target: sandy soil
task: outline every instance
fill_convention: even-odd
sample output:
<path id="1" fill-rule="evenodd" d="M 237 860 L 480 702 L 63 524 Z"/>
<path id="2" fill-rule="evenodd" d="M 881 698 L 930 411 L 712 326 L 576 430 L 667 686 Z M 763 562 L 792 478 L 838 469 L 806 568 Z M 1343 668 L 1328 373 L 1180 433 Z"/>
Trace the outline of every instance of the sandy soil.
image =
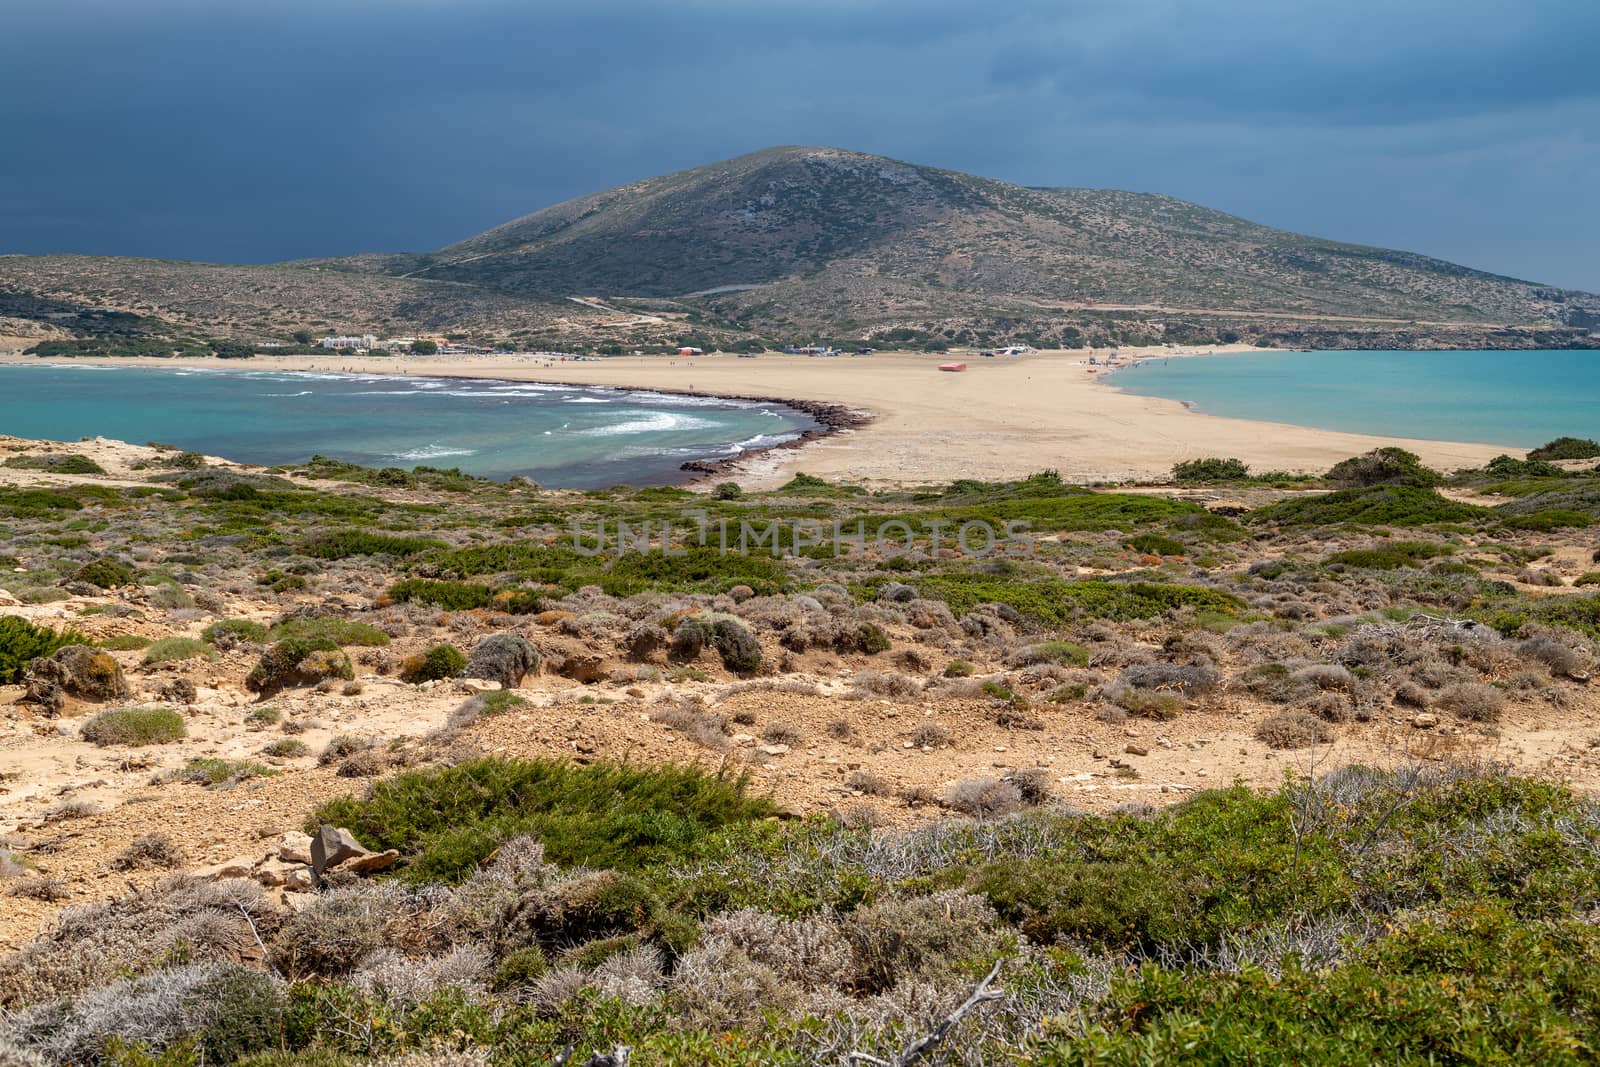
<path id="1" fill-rule="evenodd" d="M 1481 464 L 1506 450 L 1495 446 L 1367 436 L 1199 414 L 1174 401 L 1126 394 L 1104 384 L 1081 350 L 995 358 L 883 353 L 862 357 L 823 358 L 770 354 L 751 359 L 722 354 L 698 357 L 615 357 L 593 362 L 554 361 L 530 355 L 423 357 L 257 357 L 248 368 L 375 372 L 496 378 L 820 401 L 861 408 L 874 416 L 866 427 L 841 432 L 803 448 L 756 455 L 744 463 L 737 479 L 754 489 L 780 484 L 798 472 L 877 485 L 1018 477 L 1052 467 L 1073 481 L 1127 481 L 1166 476 L 1175 462 L 1211 455 L 1237 457 L 1259 468 L 1320 472 L 1341 459 L 1382 445 L 1399 444 L 1420 454 L 1429 465 L 1448 470 Z M 1123 349 L 1123 359 L 1170 354 L 1163 349 Z M 964 373 L 941 373 L 937 366 L 953 359 L 968 363 Z M 141 361 L 115 358 L 108 363 L 124 365 Z"/>

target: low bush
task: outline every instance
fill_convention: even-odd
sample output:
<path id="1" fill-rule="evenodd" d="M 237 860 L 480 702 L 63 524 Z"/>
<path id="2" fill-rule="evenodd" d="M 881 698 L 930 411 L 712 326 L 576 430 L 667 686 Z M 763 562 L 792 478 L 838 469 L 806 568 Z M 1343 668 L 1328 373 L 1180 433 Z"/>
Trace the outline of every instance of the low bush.
<path id="1" fill-rule="evenodd" d="M 487 585 L 463 582 L 412 578 L 396 582 L 389 587 L 386 595 L 398 602 L 413 602 L 424 603 L 448 611 L 461 611 L 486 608 L 493 604 L 495 591 Z"/>
<path id="2" fill-rule="evenodd" d="M 84 739 L 101 746 L 136 746 L 174 742 L 187 735 L 185 721 L 179 713 L 171 709 L 132 707 L 105 711 L 89 719 L 80 730 Z"/>
<path id="3" fill-rule="evenodd" d="M 349 658 L 334 641 L 324 638 L 302 638 L 295 637 L 279 641 L 262 654 L 261 658 L 243 680 L 247 688 L 264 696 L 270 696 L 286 688 L 313 685 L 329 679 L 354 680 L 354 668 Z"/>
<path id="4" fill-rule="evenodd" d="M 112 869 L 122 871 L 153 869 L 170 869 L 182 866 L 186 860 L 181 850 L 166 834 L 152 833 L 137 837 L 111 860 Z"/>
<path id="5" fill-rule="evenodd" d="M 321 805 L 308 824 L 314 827 L 326 822 L 350 828 L 368 848 L 398 848 L 405 858 L 405 876 L 416 881 L 458 881 L 506 839 L 536 833 L 552 862 L 631 870 L 691 851 L 702 836 L 720 827 L 766 817 L 774 810 L 769 801 L 748 795 L 748 780 L 684 767 L 638 768 L 601 763 L 582 766 L 556 761 L 485 758 L 447 767 L 408 772 L 376 784 L 368 799 L 343 798 Z"/>
<path id="6" fill-rule="evenodd" d="M 1183 700 L 1173 693 L 1143 688 L 1132 685 L 1114 687 L 1107 695 L 1111 702 L 1132 715 L 1164 721 L 1174 719 L 1183 711 Z"/>
<path id="7" fill-rule="evenodd" d="M 211 658 L 216 656 L 212 646 L 202 640 L 185 637 L 170 637 L 156 641 L 148 646 L 143 661 L 145 665 L 150 666 L 202 657 Z"/>
<path id="8" fill-rule="evenodd" d="M 1590 439 L 1562 436 L 1530 451 L 1527 458 L 1536 461 L 1579 460 L 1600 457 L 1600 442 Z"/>
<path id="9" fill-rule="evenodd" d="M 268 628 L 261 623 L 246 619 L 226 619 L 208 625 L 202 633 L 202 639 L 220 648 L 229 649 L 248 643 L 262 643 L 268 639 Z"/>
<path id="10" fill-rule="evenodd" d="M 357 556 L 387 555 L 404 558 L 428 551 L 448 548 L 444 542 L 431 538 L 401 536 L 356 529 L 329 532 L 313 538 L 301 548 L 303 554 L 316 559 L 339 560 Z"/>
<path id="11" fill-rule="evenodd" d="M 1330 484 L 1342 489 L 1356 489 L 1382 485 L 1401 485 L 1426 488 L 1440 484 L 1443 480 L 1441 475 L 1423 465 L 1419 456 L 1404 449 L 1392 446 L 1379 448 L 1359 456 L 1342 461 L 1331 468 L 1325 477 Z"/>
<path id="12" fill-rule="evenodd" d="M 1180 462 L 1172 467 L 1172 480 L 1178 483 L 1187 484 L 1240 481 L 1249 479 L 1249 467 L 1239 459 L 1210 457 Z"/>
<path id="13" fill-rule="evenodd" d="M 335 617 L 317 617 L 313 618 L 293 618 L 272 626 L 268 635 L 271 640 L 280 642 L 295 641 L 331 642 L 337 646 L 354 646 L 375 647 L 387 645 L 390 639 L 386 633 L 369 624 Z"/>
<path id="14" fill-rule="evenodd" d="M 84 455 L 75 453 L 48 453 L 37 455 L 16 455 L 8 457 L 2 465 L 7 468 L 18 469 L 44 470 L 61 474 L 106 474 L 105 469 L 95 461 Z"/>
<path id="15" fill-rule="evenodd" d="M 1291 749 L 1329 743 L 1333 740 L 1333 732 L 1326 722 L 1314 714 L 1303 711 L 1293 710 L 1273 715 L 1259 723 L 1255 730 L 1255 737 L 1272 749 Z"/>
<path id="16" fill-rule="evenodd" d="M 100 558 L 85 564 L 77 569 L 72 576 L 73 580 L 87 583 L 102 589 L 112 589 L 131 584 L 137 576 L 137 572 L 132 566 L 110 558 Z"/>
<path id="17" fill-rule="evenodd" d="M 441 642 L 430 647 L 422 653 L 408 657 L 402 663 L 399 673 L 400 679 L 410 684 L 459 677 L 467 666 L 467 657 L 453 645 Z"/>
<path id="18" fill-rule="evenodd" d="M 263 764 L 248 760 L 231 760 L 215 757 L 201 757 L 189 761 L 184 767 L 168 772 L 166 781 L 201 785 L 207 787 L 231 788 L 241 782 L 254 778 L 274 775 L 278 772 Z"/>
<path id="19" fill-rule="evenodd" d="M 483 638 L 474 648 L 464 668 L 465 676 L 499 682 L 506 689 L 516 688 L 528 674 L 538 672 L 541 658 L 531 643 L 519 634 L 502 633 Z"/>
<path id="20" fill-rule="evenodd" d="M 1493 723 L 1498 721 L 1505 704 L 1505 697 L 1502 691 L 1492 686 L 1468 682 L 1448 686 L 1437 695 L 1434 701 L 1435 706 L 1468 721 L 1478 723 Z"/>
<path id="21" fill-rule="evenodd" d="M 1244 521 L 1253 524 L 1273 523 L 1284 526 L 1323 527 L 1346 523 L 1377 526 L 1416 527 L 1441 523 L 1468 523 L 1493 516 L 1494 510 L 1445 499 L 1434 490 L 1410 485 L 1382 485 L 1369 488 L 1344 490 L 1320 495 L 1293 497 L 1253 510 Z"/>
<path id="22" fill-rule="evenodd" d="M 1087 619 L 1122 621 L 1158 618 L 1178 610 L 1211 611 L 1230 616 L 1240 613 L 1244 602 L 1230 593 L 1203 587 L 1145 582 L 1075 581 L 1060 579 L 1013 580 L 968 574 L 954 575 L 936 574 L 919 582 L 925 598 L 944 600 L 954 614 L 963 615 L 986 603 L 1004 604 L 1034 623 L 1060 626 Z"/>
<path id="23" fill-rule="evenodd" d="M 59 649 L 71 645 L 87 645 L 90 641 L 78 632 L 68 629 L 58 631 L 34 624 L 19 616 L 9 615 L 0 618 L 0 684 L 12 684 L 20 679 L 23 669 L 34 659 L 49 655 Z"/>

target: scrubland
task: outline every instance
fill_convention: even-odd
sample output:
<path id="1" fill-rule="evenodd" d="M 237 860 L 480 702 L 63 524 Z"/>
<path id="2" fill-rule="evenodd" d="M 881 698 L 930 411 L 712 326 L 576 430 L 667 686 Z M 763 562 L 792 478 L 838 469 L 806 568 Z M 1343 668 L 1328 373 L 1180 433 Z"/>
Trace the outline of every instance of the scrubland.
<path id="1" fill-rule="evenodd" d="M 429 468 L 370 470 L 326 460 L 262 471 L 162 447 L 9 441 L 0 471 L 0 694 L 0 943 L 0 1064 L 707 1063 L 1593 1062 L 1600 1044 L 1600 717 L 1589 683 L 1600 624 L 1600 479 L 1585 441 L 1443 477 L 1396 449 L 1353 458 L 1318 478 L 1258 473 L 1221 458 L 1180 465 L 1170 484 L 1131 492 L 1037 476 L 876 493 L 803 476 L 772 492 L 629 489 L 564 493 Z M 382 865 L 309 871 L 304 837 L 326 825 L 347 829 Z M 676 529 L 672 552 L 594 552 L 596 531 L 618 522 Z M 989 553 L 920 533 L 971 523 L 1029 530 Z M 865 548 L 795 542 L 795 520 L 861 527 Z M 758 552 L 720 552 L 721 521 L 778 530 Z"/>

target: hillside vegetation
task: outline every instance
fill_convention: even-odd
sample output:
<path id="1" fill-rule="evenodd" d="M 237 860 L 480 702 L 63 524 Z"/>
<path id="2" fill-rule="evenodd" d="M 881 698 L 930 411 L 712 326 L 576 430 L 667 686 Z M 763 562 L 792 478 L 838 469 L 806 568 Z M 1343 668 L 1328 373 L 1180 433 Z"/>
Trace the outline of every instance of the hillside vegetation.
<path id="1" fill-rule="evenodd" d="M 263 338 L 300 329 L 391 332 L 447 330 L 524 345 L 781 344 L 820 338 L 871 344 L 984 344 L 1020 340 L 1044 346 L 1250 340 L 1265 345 L 1331 347 L 1553 347 L 1590 345 L 1600 309 L 1597 297 L 1495 275 L 1407 252 L 1340 243 L 1281 231 L 1167 196 L 1111 190 L 1034 188 L 837 149 L 786 146 L 618 187 L 549 207 L 430 254 L 361 254 L 259 268 L 88 257 L 0 258 L 0 317 L 34 328 L 80 330 L 93 325 L 84 315 L 102 307 L 152 317 L 172 331 Z"/>

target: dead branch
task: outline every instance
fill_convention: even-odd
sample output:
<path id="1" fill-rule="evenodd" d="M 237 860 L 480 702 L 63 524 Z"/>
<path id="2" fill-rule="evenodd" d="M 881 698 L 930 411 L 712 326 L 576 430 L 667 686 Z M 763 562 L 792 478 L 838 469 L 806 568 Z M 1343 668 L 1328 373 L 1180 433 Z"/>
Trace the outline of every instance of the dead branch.
<path id="1" fill-rule="evenodd" d="M 962 1004 L 937 1024 L 931 1032 L 906 1046 L 902 1052 L 892 1060 L 884 1060 L 861 1052 L 851 1052 L 847 1058 L 848 1062 L 869 1064 L 873 1067 L 907 1067 L 926 1056 L 941 1044 L 969 1011 L 981 1004 L 1003 998 L 1005 992 L 988 988 L 998 975 L 1003 961 L 997 961 L 989 973 Z"/>

